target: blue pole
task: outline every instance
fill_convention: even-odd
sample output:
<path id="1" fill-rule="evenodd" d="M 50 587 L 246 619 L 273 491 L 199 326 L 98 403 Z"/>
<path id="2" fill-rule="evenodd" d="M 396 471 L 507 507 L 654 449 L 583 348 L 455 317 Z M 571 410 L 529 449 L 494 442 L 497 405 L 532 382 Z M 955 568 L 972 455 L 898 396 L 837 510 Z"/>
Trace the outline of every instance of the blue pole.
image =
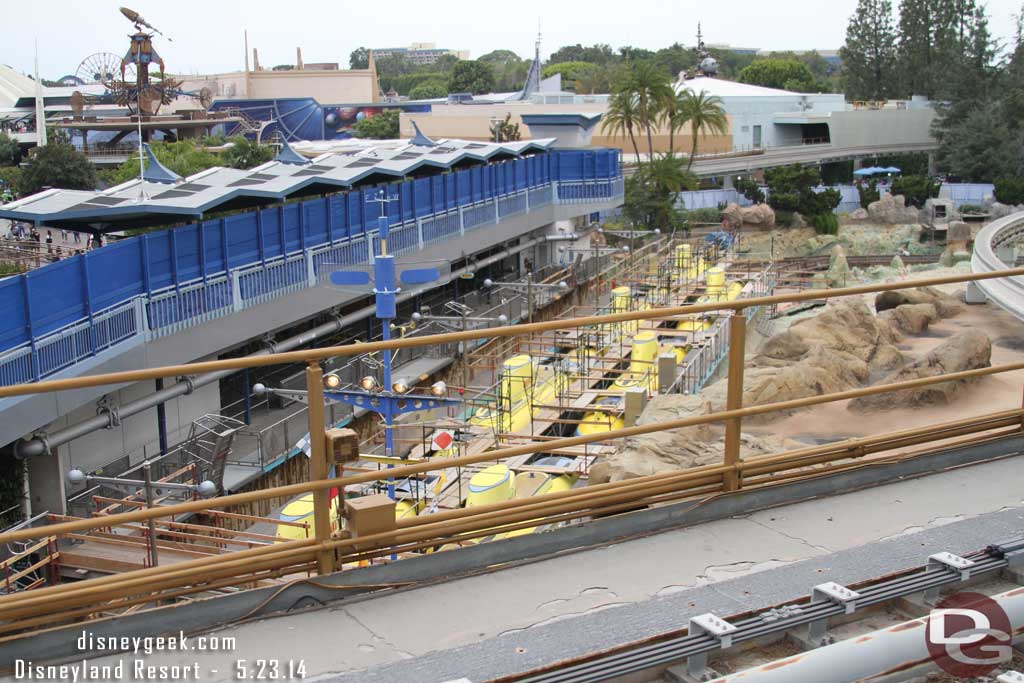
<path id="1" fill-rule="evenodd" d="M 393 427 L 393 404 L 394 398 L 390 397 L 384 401 L 385 433 L 386 456 L 390 457 L 394 455 Z M 392 372 L 391 361 L 392 355 L 390 350 L 384 350 L 384 389 L 387 393 L 392 391 Z M 390 319 L 383 319 L 382 339 L 386 342 L 390 340 Z M 394 478 L 388 478 L 388 495 L 392 500 L 396 500 L 395 483 Z M 389 463 L 386 468 L 392 469 L 393 465 Z"/>

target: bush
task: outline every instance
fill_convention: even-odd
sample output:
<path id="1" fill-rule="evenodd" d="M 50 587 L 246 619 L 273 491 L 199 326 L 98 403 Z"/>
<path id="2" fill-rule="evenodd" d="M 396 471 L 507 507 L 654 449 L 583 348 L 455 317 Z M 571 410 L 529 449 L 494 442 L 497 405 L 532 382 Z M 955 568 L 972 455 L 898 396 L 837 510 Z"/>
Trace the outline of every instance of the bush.
<path id="1" fill-rule="evenodd" d="M 789 227 L 793 225 L 795 216 L 795 212 L 782 209 L 775 210 L 776 224 L 780 226 L 785 226 Z"/>
<path id="2" fill-rule="evenodd" d="M 448 92 L 445 84 L 439 81 L 427 81 L 411 89 L 408 94 L 409 98 L 415 100 L 443 98 L 447 96 Z"/>
<path id="3" fill-rule="evenodd" d="M 707 207 L 688 210 L 682 210 L 678 213 L 680 218 L 691 223 L 719 223 L 721 220 L 721 212 L 718 208 Z"/>
<path id="4" fill-rule="evenodd" d="M 996 200 L 1003 204 L 1012 205 L 1024 204 L 1024 178 L 1018 177 L 1001 177 L 994 180 L 994 193 Z"/>
<path id="5" fill-rule="evenodd" d="M 987 213 L 986 207 L 978 205 L 968 204 L 964 204 L 959 207 L 961 214 L 983 214 Z"/>
<path id="6" fill-rule="evenodd" d="M 817 168 L 809 166 L 791 165 L 767 170 L 765 175 L 770 192 L 768 200 L 769 205 L 777 211 L 782 210 L 792 212 L 798 212 L 807 217 L 829 213 L 838 206 L 841 200 L 840 191 L 833 189 L 827 189 L 818 193 L 813 189 L 821 183 L 821 177 Z"/>
<path id="7" fill-rule="evenodd" d="M 880 194 L 877 188 L 877 181 L 872 179 L 868 185 L 860 184 L 857 187 L 859 195 L 861 208 L 867 209 L 869 204 L 880 199 Z"/>
<path id="8" fill-rule="evenodd" d="M 755 203 L 760 204 L 765 202 L 765 195 L 758 184 L 753 180 L 749 178 L 744 178 L 736 182 L 736 190 L 749 200 Z"/>
<path id="9" fill-rule="evenodd" d="M 890 191 L 892 195 L 903 195 L 908 206 L 912 205 L 917 208 L 923 208 L 926 199 L 938 197 L 940 184 L 925 176 L 906 175 L 897 177 L 893 180 Z"/>
<path id="10" fill-rule="evenodd" d="M 810 220 L 815 229 L 818 234 L 833 235 L 837 235 L 839 226 L 838 217 L 832 213 L 824 213 L 811 216 Z"/>

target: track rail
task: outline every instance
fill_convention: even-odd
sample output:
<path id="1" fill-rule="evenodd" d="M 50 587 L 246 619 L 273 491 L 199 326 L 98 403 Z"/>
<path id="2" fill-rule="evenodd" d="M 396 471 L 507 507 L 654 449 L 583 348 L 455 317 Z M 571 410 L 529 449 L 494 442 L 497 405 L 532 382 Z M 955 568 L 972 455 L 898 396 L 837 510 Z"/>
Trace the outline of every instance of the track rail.
<path id="1" fill-rule="evenodd" d="M 642 671 L 722 649 L 722 643 L 718 638 L 704 633 L 690 633 L 687 628 L 619 648 L 524 673 L 493 679 L 487 683 L 592 683 Z M 822 601 L 818 602 L 806 599 L 783 603 L 753 615 L 749 613 L 723 617 L 737 629 L 732 635 L 732 644 L 746 642 L 848 613 L 845 605 L 834 602 Z M 908 570 L 897 575 L 871 579 L 854 586 L 859 596 L 853 606 L 854 612 L 912 594 L 939 589 L 960 583 L 967 578 L 959 572 L 930 562 L 924 566 Z M 966 557 L 974 562 L 969 573 L 970 578 L 998 571 L 1024 559 L 1024 540 L 1016 539 L 1005 543 L 991 545 Z M 787 607 L 787 616 L 779 616 L 778 609 Z"/>

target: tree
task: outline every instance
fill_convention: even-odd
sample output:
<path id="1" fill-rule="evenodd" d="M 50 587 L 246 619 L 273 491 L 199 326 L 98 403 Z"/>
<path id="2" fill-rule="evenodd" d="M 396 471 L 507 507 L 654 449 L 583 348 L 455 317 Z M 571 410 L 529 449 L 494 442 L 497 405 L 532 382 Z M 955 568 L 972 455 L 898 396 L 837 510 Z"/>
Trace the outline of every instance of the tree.
<path id="1" fill-rule="evenodd" d="M 895 92 L 894 69 L 896 58 L 896 33 L 890 0 L 859 0 L 857 8 L 851 17 L 846 32 L 846 43 L 840 50 L 843 67 L 844 92 L 850 100 L 884 100 Z"/>
<path id="2" fill-rule="evenodd" d="M 358 121 L 352 128 L 354 136 L 358 138 L 379 139 L 397 139 L 399 135 L 399 125 L 400 109 L 387 109 L 378 114 L 366 117 Z"/>
<path id="3" fill-rule="evenodd" d="M 225 165 L 225 160 L 219 155 L 208 151 L 200 144 L 192 140 L 184 140 L 175 142 L 151 142 L 150 147 L 160 163 L 184 178 L 212 167 Z M 116 185 L 137 178 L 139 173 L 139 161 L 137 153 L 112 172 L 105 172 L 104 179 L 111 184 Z"/>
<path id="4" fill-rule="evenodd" d="M 791 165 L 766 170 L 765 177 L 769 189 L 768 204 L 777 211 L 797 212 L 811 219 L 817 216 L 830 213 L 841 202 L 841 195 L 838 190 L 830 188 L 816 193 L 815 188 L 821 184 L 820 170 L 813 166 Z"/>
<path id="5" fill-rule="evenodd" d="M 800 61 L 793 59 L 785 59 L 767 58 L 756 60 L 739 72 L 738 80 L 742 82 L 765 87 L 802 92 L 807 92 L 819 89 L 813 74 L 807 65 Z"/>
<path id="6" fill-rule="evenodd" d="M 491 139 L 497 142 L 511 142 L 521 140 L 521 135 L 520 128 L 518 123 L 511 123 L 511 113 L 507 113 L 505 119 L 497 122 L 490 127 Z"/>
<path id="7" fill-rule="evenodd" d="M 3 132 L 0 132 L 0 167 L 7 166 L 16 166 L 19 162 L 21 158 L 20 148 L 18 142 Z"/>
<path id="8" fill-rule="evenodd" d="M 620 89 L 610 97 L 607 110 L 601 122 L 602 132 L 614 136 L 621 135 L 630 139 L 638 164 L 639 162 L 639 153 L 634 131 L 639 125 L 636 97 L 634 93 Z"/>
<path id="9" fill-rule="evenodd" d="M 896 195 L 903 195 L 907 204 L 921 209 L 927 199 L 937 197 L 941 184 L 926 176 L 903 175 L 894 179 L 891 186 L 891 194 Z"/>
<path id="10" fill-rule="evenodd" d="M 269 145 L 262 145 L 253 140 L 240 136 L 231 139 L 231 146 L 222 154 L 224 165 L 238 169 L 248 169 L 253 168 L 269 161 L 275 156 L 274 148 Z"/>
<path id="11" fill-rule="evenodd" d="M 601 67 L 597 65 L 587 62 L 576 61 L 570 62 L 550 63 L 543 68 L 542 75 L 545 79 L 557 74 L 561 74 L 562 78 L 563 87 L 572 86 L 587 72 L 595 71 Z"/>
<path id="12" fill-rule="evenodd" d="M 430 80 L 414 87 L 408 93 L 409 98 L 414 100 L 442 98 L 448 96 L 448 91 L 443 82 L 435 80 Z"/>
<path id="13" fill-rule="evenodd" d="M 675 95 L 667 75 L 656 68 L 651 62 L 644 61 L 631 64 L 617 88 L 635 97 L 637 123 L 645 130 L 648 142 L 649 157 L 653 160 L 653 129 L 661 123 L 663 116 L 671 105 Z"/>
<path id="14" fill-rule="evenodd" d="M 448 85 L 448 90 L 455 93 L 468 92 L 475 94 L 481 94 L 493 92 L 495 79 L 493 67 L 489 64 L 472 60 L 463 60 L 456 63 L 451 73 Z"/>
<path id="15" fill-rule="evenodd" d="M 649 163 L 641 166 L 626 180 L 624 210 L 626 217 L 636 226 L 641 226 L 651 229 L 667 230 L 680 220 L 677 202 L 679 193 L 686 189 L 695 189 L 700 183 L 695 176 L 684 169 L 681 157 L 665 154 L 651 159 Z"/>
<path id="16" fill-rule="evenodd" d="M 692 144 L 686 170 L 690 171 L 698 150 L 699 136 L 711 133 L 722 135 L 728 133 L 728 121 L 721 98 L 710 95 L 703 89 L 697 94 L 687 89 L 680 95 L 678 119 L 689 124 L 691 130 Z"/>
<path id="17" fill-rule="evenodd" d="M 57 139 L 42 147 L 37 147 L 27 167 L 23 170 L 18 188 L 20 194 L 25 195 L 32 194 L 46 187 L 85 190 L 92 190 L 96 188 L 98 179 L 95 168 L 85 155 L 78 151 L 68 143 Z"/>
<path id="18" fill-rule="evenodd" d="M 611 69 L 605 65 L 590 64 L 587 69 L 582 70 L 578 73 L 574 83 L 575 92 L 582 94 L 606 93 L 610 91 L 612 84 L 612 76 Z"/>
<path id="19" fill-rule="evenodd" d="M 369 50 L 365 47 L 358 47 L 350 53 L 350 59 L 349 64 L 351 69 L 367 69 L 369 64 Z"/>
<path id="20" fill-rule="evenodd" d="M 947 173 L 970 182 L 991 182 L 998 177 L 1024 175 L 1024 135 L 1020 129 L 1012 130 L 1007 121 L 1008 117 L 1004 103 L 999 101 L 989 101 L 967 114 L 964 120 L 943 130 L 938 157 L 940 164 Z"/>
<path id="21" fill-rule="evenodd" d="M 746 198 L 756 204 L 760 204 L 764 203 L 766 198 L 764 193 L 761 189 L 759 184 L 749 177 L 744 177 L 736 181 L 735 186 L 736 190 L 742 194 Z"/>
<path id="22" fill-rule="evenodd" d="M 516 62 L 520 61 L 520 57 L 513 51 L 505 49 L 497 49 L 483 55 L 476 60 L 493 66 L 502 65 L 511 62 Z"/>
<path id="23" fill-rule="evenodd" d="M 996 200 L 1004 204 L 1016 206 L 1024 203 L 1024 177 L 1001 177 L 994 180 L 994 195 Z"/>

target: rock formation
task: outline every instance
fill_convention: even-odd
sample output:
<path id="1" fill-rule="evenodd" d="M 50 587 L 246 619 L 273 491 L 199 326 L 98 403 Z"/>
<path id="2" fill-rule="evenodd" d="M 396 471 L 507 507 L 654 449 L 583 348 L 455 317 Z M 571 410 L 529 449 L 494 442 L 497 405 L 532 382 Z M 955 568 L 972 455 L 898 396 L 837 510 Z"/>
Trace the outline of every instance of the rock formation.
<path id="1" fill-rule="evenodd" d="M 935 306 L 936 311 L 941 318 L 948 318 L 960 314 L 964 309 L 964 305 L 956 298 L 931 287 L 920 287 L 920 288 L 883 292 L 876 295 L 875 302 L 875 309 L 878 313 L 907 304 L 931 304 Z"/>
<path id="2" fill-rule="evenodd" d="M 775 228 L 775 214 L 772 208 L 766 204 L 759 204 L 749 207 L 741 207 L 735 203 L 729 203 L 723 211 L 723 218 L 734 228 L 739 228 L 745 225 L 766 229 Z"/>
<path id="3" fill-rule="evenodd" d="M 926 331 L 930 324 L 938 321 L 939 315 L 934 304 L 930 303 L 919 303 L 915 304 L 904 304 L 881 312 L 878 317 L 889 323 L 892 328 L 904 333 L 917 335 Z"/>
<path id="4" fill-rule="evenodd" d="M 884 379 L 881 383 L 885 384 L 935 376 L 978 368 L 991 366 L 991 342 L 987 335 L 977 330 L 966 330 L 951 337 L 917 361 L 909 364 Z M 963 380 L 942 383 L 919 388 L 858 398 L 851 401 L 848 406 L 849 410 L 856 412 L 868 412 L 937 405 L 948 405 L 968 382 Z"/>
<path id="5" fill-rule="evenodd" d="M 916 208 L 906 206 L 904 197 L 900 195 L 887 195 L 877 201 L 870 203 L 867 208 L 868 215 L 872 222 L 893 225 L 898 224 L 919 223 L 919 214 Z"/>

